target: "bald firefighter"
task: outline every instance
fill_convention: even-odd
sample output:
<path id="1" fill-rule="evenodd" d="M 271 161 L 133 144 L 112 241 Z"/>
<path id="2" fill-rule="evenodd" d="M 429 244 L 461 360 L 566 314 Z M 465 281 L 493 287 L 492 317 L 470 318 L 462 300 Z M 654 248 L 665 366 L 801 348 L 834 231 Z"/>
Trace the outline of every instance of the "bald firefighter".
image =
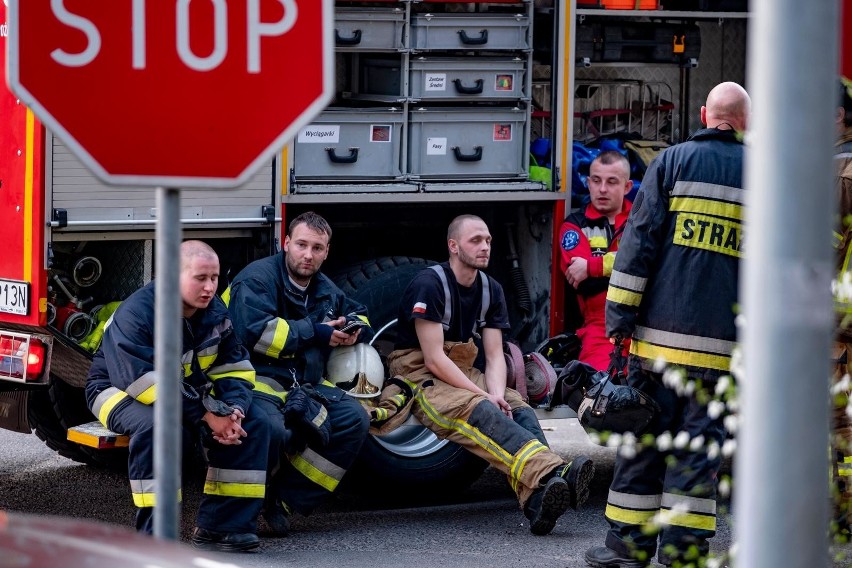
<path id="1" fill-rule="evenodd" d="M 265 495 L 267 460 L 271 440 L 270 415 L 252 403 L 255 374 L 246 351 L 236 338 L 226 307 L 216 295 L 219 272 L 218 257 L 211 247 L 201 241 L 187 241 L 181 244 L 180 292 L 182 301 L 182 423 L 185 441 L 201 439 L 206 447 L 209 467 L 191 541 L 197 548 L 224 551 L 246 551 L 257 547 L 256 523 Z M 153 465 L 154 408 L 157 398 L 154 364 L 154 329 L 155 283 L 151 282 L 128 297 L 118 308 L 106 326 L 102 343 L 95 355 L 86 386 L 86 396 L 90 409 L 107 428 L 130 437 L 128 470 L 133 501 L 137 508 L 136 527 L 141 532 L 152 533 L 155 482 Z M 159 499 L 179 497 L 156 495 Z"/>

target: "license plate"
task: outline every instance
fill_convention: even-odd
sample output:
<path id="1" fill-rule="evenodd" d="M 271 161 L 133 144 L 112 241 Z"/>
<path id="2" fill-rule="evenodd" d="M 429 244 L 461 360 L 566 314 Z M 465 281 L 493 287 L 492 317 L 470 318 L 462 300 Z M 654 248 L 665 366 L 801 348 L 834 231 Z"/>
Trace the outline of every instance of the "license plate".
<path id="1" fill-rule="evenodd" d="M 30 302 L 29 295 L 29 283 L 25 282 L 2 279 L 0 279 L 0 312 L 9 313 L 19 315 L 27 315 L 29 312 L 29 306 Z"/>

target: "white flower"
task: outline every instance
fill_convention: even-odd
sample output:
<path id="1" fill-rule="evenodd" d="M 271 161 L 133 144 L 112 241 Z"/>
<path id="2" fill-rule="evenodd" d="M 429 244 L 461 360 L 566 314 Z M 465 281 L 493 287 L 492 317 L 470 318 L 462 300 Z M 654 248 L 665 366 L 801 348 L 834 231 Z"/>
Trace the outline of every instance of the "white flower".
<path id="1" fill-rule="evenodd" d="M 620 447 L 619 452 L 620 456 L 625 459 L 632 459 L 636 456 L 637 452 L 635 446 L 624 445 Z"/>
<path id="2" fill-rule="evenodd" d="M 612 433 L 607 440 L 607 447 L 612 448 L 618 448 L 621 444 L 622 436 L 617 433 Z"/>
<path id="3" fill-rule="evenodd" d="M 835 395 L 848 392 L 850 389 L 850 382 L 852 379 L 850 379 L 850 376 L 847 372 L 840 380 L 831 386 L 831 394 Z"/>
<path id="4" fill-rule="evenodd" d="M 690 397 L 694 394 L 696 387 L 696 382 L 691 380 L 686 382 L 683 389 L 681 393 L 684 396 Z"/>
<path id="5" fill-rule="evenodd" d="M 733 414 L 729 414 L 723 418 L 723 424 L 726 430 L 730 433 L 736 433 L 738 429 L 739 420 L 738 416 Z"/>
<path id="6" fill-rule="evenodd" d="M 722 455 L 726 457 L 730 457 L 734 455 L 737 445 L 735 439 L 726 439 L 722 447 Z"/>
<path id="7" fill-rule="evenodd" d="M 690 451 L 697 452 L 703 448 L 705 439 L 703 435 L 699 435 L 692 439 L 689 445 Z"/>
<path id="8" fill-rule="evenodd" d="M 718 492 L 722 497 L 726 497 L 730 496 L 731 489 L 731 485 L 729 477 L 723 477 L 718 484 Z"/>
<path id="9" fill-rule="evenodd" d="M 724 375 L 719 378 L 716 384 L 715 389 L 715 395 L 719 397 L 726 393 L 731 383 L 731 377 L 728 375 Z"/>
<path id="10" fill-rule="evenodd" d="M 744 363 L 742 349 L 738 346 L 732 350 L 730 367 L 731 375 L 738 381 L 743 381 L 745 374 Z"/>
<path id="11" fill-rule="evenodd" d="M 718 457 L 720 452 L 720 448 L 717 442 L 714 440 L 708 444 L 707 451 L 708 459 L 712 460 Z"/>
<path id="12" fill-rule="evenodd" d="M 674 448 L 679 449 L 684 449 L 688 444 L 690 440 L 689 434 L 685 431 L 680 431 L 676 436 L 673 442 Z"/>
<path id="13" fill-rule="evenodd" d="M 589 439 L 591 443 L 597 445 L 601 445 L 601 441 L 600 436 L 597 432 L 589 432 L 588 435 Z"/>
<path id="14" fill-rule="evenodd" d="M 717 400 L 713 400 L 708 403 L 707 413 L 711 419 L 715 419 L 722 415 L 725 409 L 725 404 Z"/>
<path id="15" fill-rule="evenodd" d="M 663 373 L 667 365 L 667 361 L 661 355 L 655 359 L 653 366 L 653 372 L 658 373 Z"/>
<path id="16" fill-rule="evenodd" d="M 669 431 L 665 431 L 656 438 L 656 445 L 658 450 L 662 452 L 669 451 L 672 447 L 672 436 Z"/>
<path id="17" fill-rule="evenodd" d="M 726 405 L 729 411 L 729 412 L 734 413 L 738 412 L 739 408 L 739 400 L 736 398 L 732 398 L 726 402 Z"/>
<path id="18" fill-rule="evenodd" d="M 671 389 L 679 392 L 682 387 L 685 377 L 685 376 L 682 370 L 677 368 L 667 368 L 663 374 L 662 381 L 665 386 Z"/>

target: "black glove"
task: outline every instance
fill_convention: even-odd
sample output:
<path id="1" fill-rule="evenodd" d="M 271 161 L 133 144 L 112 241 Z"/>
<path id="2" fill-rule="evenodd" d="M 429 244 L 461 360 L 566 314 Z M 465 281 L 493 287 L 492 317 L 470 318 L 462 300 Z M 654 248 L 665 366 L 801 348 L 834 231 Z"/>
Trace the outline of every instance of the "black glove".
<path id="1" fill-rule="evenodd" d="M 323 447 L 328 444 L 332 431 L 331 424 L 328 418 L 328 412 L 321 402 L 325 398 L 309 385 L 293 387 L 288 393 L 284 406 L 284 413 L 285 425 L 306 440 L 310 444 Z"/>

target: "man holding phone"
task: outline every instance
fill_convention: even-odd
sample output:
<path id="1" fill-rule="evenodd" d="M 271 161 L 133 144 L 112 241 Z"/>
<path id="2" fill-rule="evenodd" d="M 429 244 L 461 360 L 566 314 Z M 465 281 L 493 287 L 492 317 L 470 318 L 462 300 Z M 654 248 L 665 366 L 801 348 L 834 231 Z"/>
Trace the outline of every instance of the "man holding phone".
<path id="1" fill-rule="evenodd" d="M 229 306 L 236 335 L 251 353 L 251 361 L 257 373 L 254 396 L 267 398 L 279 404 L 283 415 L 285 399 L 298 386 L 300 394 L 308 392 L 312 400 L 319 400 L 328 413 L 321 413 L 318 418 L 331 423 L 331 435 L 327 442 L 301 437 L 296 433 L 287 447 L 281 448 L 279 464 L 270 464 L 271 486 L 262 516 L 274 534 L 281 536 L 288 534 L 292 513 L 308 514 L 336 489 L 344 474 L 354 461 L 367 436 L 369 424 L 367 414 L 359 402 L 323 378 L 327 360 L 332 349 L 369 340 L 373 335 L 365 307 L 350 299 L 327 277 L 319 271 L 329 252 L 332 230 L 325 219 L 313 212 L 307 212 L 291 220 L 281 253 L 251 263 L 239 273 L 223 296 Z M 284 428 L 283 418 L 279 427 Z"/>

